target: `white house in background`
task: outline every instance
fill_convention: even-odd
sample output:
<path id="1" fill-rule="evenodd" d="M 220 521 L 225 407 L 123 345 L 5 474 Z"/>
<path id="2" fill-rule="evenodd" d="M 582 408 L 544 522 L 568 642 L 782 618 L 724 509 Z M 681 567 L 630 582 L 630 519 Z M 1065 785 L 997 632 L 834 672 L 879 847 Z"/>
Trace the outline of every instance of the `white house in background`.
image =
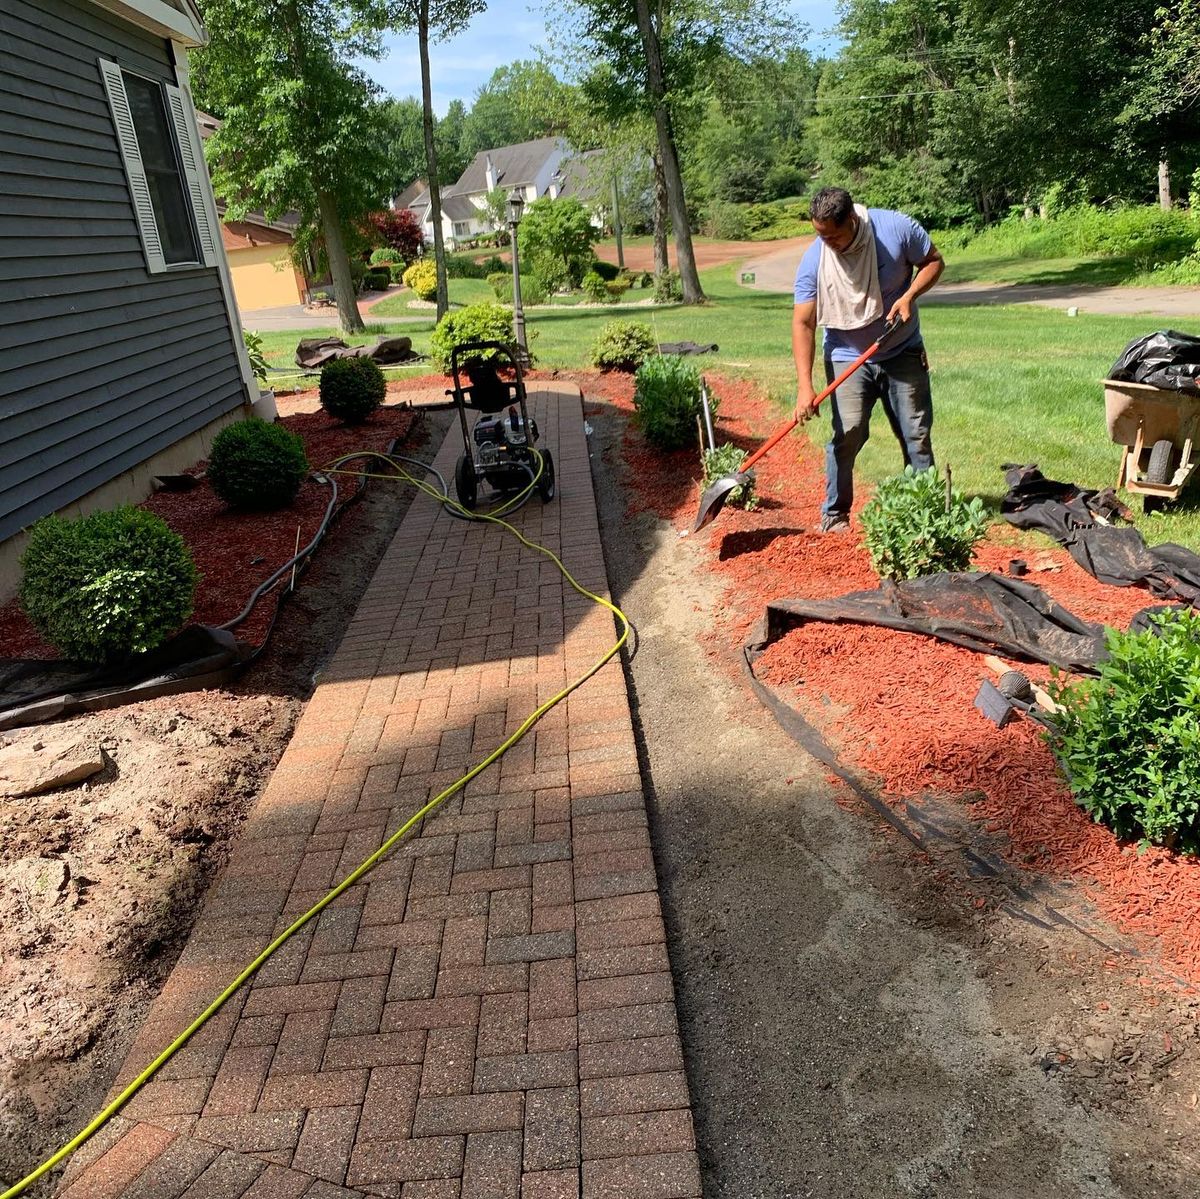
<path id="1" fill-rule="evenodd" d="M 507 194 L 520 189 L 527 204 L 543 196 L 553 199 L 566 195 L 574 195 L 591 208 L 593 203 L 587 178 L 587 164 L 595 159 L 597 152 L 574 153 L 563 138 L 549 137 L 478 153 L 457 181 L 441 193 L 443 239 L 450 246 L 493 232 L 495 228 L 486 212 L 487 196 L 499 186 Z M 432 242 L 434 234 L 428 189 L 423 186 L 408 205 L 420 221 L 426 242 Z"/>

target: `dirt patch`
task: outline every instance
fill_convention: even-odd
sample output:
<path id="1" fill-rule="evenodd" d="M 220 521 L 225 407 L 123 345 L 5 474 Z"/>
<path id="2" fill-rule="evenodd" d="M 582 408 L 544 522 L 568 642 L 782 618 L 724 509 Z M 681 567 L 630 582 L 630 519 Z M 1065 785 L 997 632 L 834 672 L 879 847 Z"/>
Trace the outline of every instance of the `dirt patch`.
<path id="1" fill-rule="evenodd" d="M 798 443 L 763 475 L 764 511 L 723 515 L 711 538 L 679 538 L 696 505 L 668 464 L 631 473 L 623 384 L 612 378 L 583 384 L 594 434 L 592 458 L 612 591 L 638 627 L 638 650 L 627 666 L 646 777 L 705 1186 L 708 1199 L 775 1199 L 787 1195 L 855 1199 L 879 1196 L 1181 1197 L 1190 1194 L 1198 1163 L 1193 1149 L 1200 1050 L 1193 997 L 1136 985 L 1128 966 L 1072 931 L 1032 925 L 1004 911 L 989 883 L 967 881 L 900 838 L 780 731 L 743 684 L 738 663 L 743 632 L 760 609 L 763 588 L 812 553 L 807 531 L 816 521 L 820 482 L 802 462 L 814 450 Z M 866 583 L 851 543 L 827 564 L 829 594 Z M 891 714 L 878 712 L 859 734 L 879 739 Z M 721 569 L 721 553 L 744 564 L 733 588 Z M 733 429 L 736 387 L 720 390 Z M 788 503 L 792 488 L 808 497 L 798 510 Z"/>
<path id="2" fill-rule="evenodd" d="M 767 242 L 696 240 L 693 245 L 698 270 L 743 259 L 770 254 L 784 258 L 795 255 L 792 270 L 793 275 L 801 253 L 813 239 L 810 235 Z M 636 271 L 648 271 L 653 269 L 653 247 L 649 245 L 625 246 L 624 255 L 626 268 Z M 606 244 L 597 248 L 597 256 L 614 263 L 618 261 L 615 246 Z M 678 269 L 674 241 L 668 244 L 668 257 L 671 269 Z"/>
<path id="3" fill-rule="evenodd" d="M 14 1182 L 77 1131 L 100 1105 L 144 1017 L 193 926 L 206 887 L 226 860 L 238 829 L 282 753 L 318 670 L 333 651 L 411 500 L 412 489 L 376 481 L 336 523 L 293 598 L 281 611 L 270 645 L 253 667 L 230 689 L 159 699 L 6 736 L 20 743 L 63 737 L 103 753 L 104 771 L 77 787 L 0 803 L 0 1177 L 0 1182 Z M 449 424 L 448 414 L 418 415 L 404 451 L 431 460 Z M 29 1193 L 51 1195 L 53 1179 Z"/>

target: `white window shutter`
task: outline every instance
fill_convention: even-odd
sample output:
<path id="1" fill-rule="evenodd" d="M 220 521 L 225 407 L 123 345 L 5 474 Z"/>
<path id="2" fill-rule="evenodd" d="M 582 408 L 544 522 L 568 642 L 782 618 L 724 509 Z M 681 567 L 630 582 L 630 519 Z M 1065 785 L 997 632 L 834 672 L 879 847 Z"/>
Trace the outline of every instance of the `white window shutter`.
<path id="1" fill-rule="evenodd" d="M 99 64 L 108 97 L 142 242 L 148 270 L 152 273 L 164 271 L 166 266 L 148 185 L 139 148 L 134 124 L 120 68 L 117 64 L 106 60 L 100 60 Z"/>
<path id="2" fill-rule="evenodd" d="M 205 170 L 201 147 L 197 145 L 188 111 L 191 101 L 187 94 L 177 87 L 165 85 L 171 115 L 184 172 L 184 177 L 192 208 L 203 261 L 206 266 L 217 266 L 216 231 L 210 217 L 200 172 Z"/>

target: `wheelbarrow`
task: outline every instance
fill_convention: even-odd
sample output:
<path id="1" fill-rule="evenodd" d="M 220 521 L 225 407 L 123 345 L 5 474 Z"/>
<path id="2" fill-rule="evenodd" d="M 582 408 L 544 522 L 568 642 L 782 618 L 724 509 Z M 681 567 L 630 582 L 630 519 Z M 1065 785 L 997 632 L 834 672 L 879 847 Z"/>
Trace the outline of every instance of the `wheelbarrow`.
<path id="1" fill-rule="evenodd" d="M 1200 394 L 1163 389 L 1144 384 L 1106 379 L 1104 383 L 1106 421 L 1110 439 L 1123 447 L 1116 486 L 1143 497 L 1143 510 L 1149 513 L 1178 498 L 1193 474 L 1196 464 L 1193 454 L 1200 422 Z"/>

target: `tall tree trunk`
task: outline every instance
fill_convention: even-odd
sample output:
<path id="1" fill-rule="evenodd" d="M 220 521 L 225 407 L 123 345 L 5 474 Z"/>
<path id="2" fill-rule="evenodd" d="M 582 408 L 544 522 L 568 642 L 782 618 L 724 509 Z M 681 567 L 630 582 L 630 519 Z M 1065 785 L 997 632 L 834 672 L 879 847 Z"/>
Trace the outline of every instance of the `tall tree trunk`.
<path id="1" fill-rule="evenodd" d="M 636 0 L 637 21 L 646 57 L 647 73 L 647 90 L 653 105 L 659 147 L 666 184 L 684 304 L 704 303 L 705 298 L 698 276 L 688 220 L 684 191 L 666 96 L 665 79 L 657 33 L 652 22 L 649 0 Z"/>
<path id="2" fill-rule="evenodd" d="M 332 277 L 341 330 L 345 333 L 361 333 L 365 331 L 365 325 L 358 309 L 354 284 L 344 240 L 336 198 L 329 191 L 317 190 L 317 198 L 322 224 L 326 252 Z"/>
<path id="3" fill-rule="evenodd" d="M 652 157 L 654 176 L 653 255 L 655 276 L 665 274 L 669 268 L 668 246 L 667 241 L 668 210 L 667 189 L 660 156 L 655 153 Z"/>
<path id="4" fill-rule="evenodd" d="M 429 0 L 421 0 L 418 21 L 419 50 L 422 84 L 423 129 L 428 176 L 430 212 L 433 223 L 435 261 L 437 278 L 436 315 L 439 321 L 448 311 L 448 289 L 446 272 L 436 146 L 435 147 L 429 57 Z"/>
<path id="5" fill-rule="evenodd" d="M 1165 153 L 1158 163 L 1158 193 L 1160 208 L 1164 211 L 1170 211 L 1172 207 L 1172 200 L 1170 170 L 1169 162 Z"/>

